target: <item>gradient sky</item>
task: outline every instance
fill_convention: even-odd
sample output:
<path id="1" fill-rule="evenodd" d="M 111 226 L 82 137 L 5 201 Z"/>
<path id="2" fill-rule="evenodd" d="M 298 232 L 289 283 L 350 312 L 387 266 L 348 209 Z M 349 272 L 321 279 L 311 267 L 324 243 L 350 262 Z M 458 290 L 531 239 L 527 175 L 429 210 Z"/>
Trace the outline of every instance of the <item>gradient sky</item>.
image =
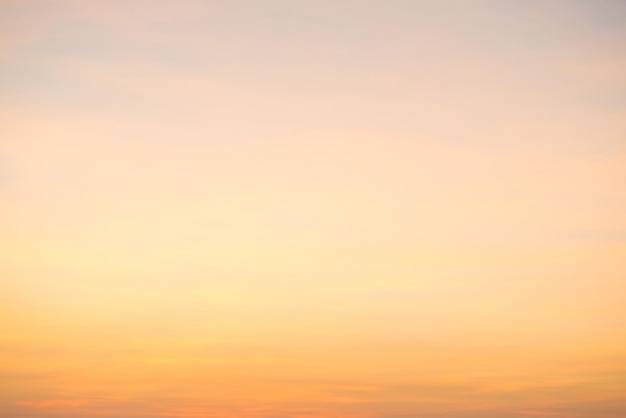
<path id="1" fill-rule="evenodd" d="M 546 418 L 624 418 L 626 409 L 626 1 L 609 0 L 0 0 L 0 416 L 8 418 Z"/>

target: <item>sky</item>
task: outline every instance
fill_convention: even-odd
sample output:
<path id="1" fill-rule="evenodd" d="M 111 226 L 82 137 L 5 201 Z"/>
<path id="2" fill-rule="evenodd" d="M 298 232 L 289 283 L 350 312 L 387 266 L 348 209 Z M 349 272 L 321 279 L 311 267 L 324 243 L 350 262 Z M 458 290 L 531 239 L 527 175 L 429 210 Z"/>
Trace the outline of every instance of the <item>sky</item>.
<path id="1" fill-rule="evenodd" d="M 626 416 L 626 26 L 626 2 L 615 0 L 0 0 L 0 416 L 8 418 L 620 418 Z"/>

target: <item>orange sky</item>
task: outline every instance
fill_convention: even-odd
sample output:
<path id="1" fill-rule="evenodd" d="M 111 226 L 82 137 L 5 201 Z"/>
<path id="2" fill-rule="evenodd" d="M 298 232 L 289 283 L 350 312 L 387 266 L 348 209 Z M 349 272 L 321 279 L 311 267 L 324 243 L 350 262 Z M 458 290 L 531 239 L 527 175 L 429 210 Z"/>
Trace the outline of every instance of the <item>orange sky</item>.
<path id="1" fill-rule="evenodd" d="M 626 192 L 626 6 L 614 0 L 386 0 L 178 0 L 3 0 L 0 9 L 0 416 L 10 418 L 520 418 L 524 417 L 619 418 L 626 417 Z"/>

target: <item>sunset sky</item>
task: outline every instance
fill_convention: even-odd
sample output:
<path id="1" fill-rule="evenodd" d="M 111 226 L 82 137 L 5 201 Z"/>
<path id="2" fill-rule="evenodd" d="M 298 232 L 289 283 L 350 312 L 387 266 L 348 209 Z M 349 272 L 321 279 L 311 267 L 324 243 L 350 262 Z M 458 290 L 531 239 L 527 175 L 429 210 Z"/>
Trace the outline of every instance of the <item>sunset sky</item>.
<path id="1" fill-rule="evenodd" d="M 0 0 L 0 417 L 11 418 L 626 418 L 626 1 L 615 0 Z"/>

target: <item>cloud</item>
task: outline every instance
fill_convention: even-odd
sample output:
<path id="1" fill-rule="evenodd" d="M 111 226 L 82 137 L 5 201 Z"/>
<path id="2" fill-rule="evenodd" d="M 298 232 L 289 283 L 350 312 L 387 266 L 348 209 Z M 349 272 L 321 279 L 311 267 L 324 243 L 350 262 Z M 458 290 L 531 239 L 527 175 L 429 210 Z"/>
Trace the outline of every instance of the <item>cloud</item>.
<path id="1" fill-rule="evenodd" d="M 76 408 L 92 404 L 92 401 L 87 399 L 45 399 L 41 400 L 37 400 L 21 401 L 16 402 L 17 404 L 31 408 L 39 409 L 72 408 Z"/>

